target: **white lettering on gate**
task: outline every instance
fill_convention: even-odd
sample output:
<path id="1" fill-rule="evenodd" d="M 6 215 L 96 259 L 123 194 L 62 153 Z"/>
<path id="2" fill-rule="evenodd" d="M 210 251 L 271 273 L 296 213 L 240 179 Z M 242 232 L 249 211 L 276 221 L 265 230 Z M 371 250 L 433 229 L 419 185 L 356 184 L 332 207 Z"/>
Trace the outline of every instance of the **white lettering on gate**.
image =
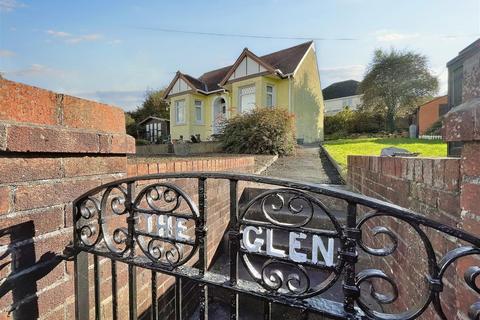
<path id="1" fill-rule="evenodd" d="M 306 262 L 307 260 L 307 256 L 305 253 L 297 252 L 296 249 L 300 249 L 301 247 L 301 243 L 297 240 L 300 239 L 306 239 L 307 236 L 303 233 L 300 233 L 290 232 L 289 237 L 289 255 L 290 259 L 296 262 Z"/>
<path id="2" fill-rule="evenodd" d="M 147 214 L 143 214 L 145 220 L 147 225 L 147 232 L 151 234 L 155 234 L 154 227 L 154 222 L 156 222 L 156 227 L 158 236 L 169 238 L 173 238 L 177 240 L 190 240 L 190 237 L 186 234 L 187 228 L 186 224 L 187 220 L 183 218 L 177 218 L 170 216 L 163 215 L 159 215 L 156 220 L 154 215 Z"/>
<path id="3" fill-rule="evenodd" d="M 273 245 L 273 230 L 271 229 L 267 229 L 267 255 L 284 258 L 286 255 L 284 250 L 274 248 Z"/>
<path id="4" fill-rule="evenodd" d="M 334 248 L 334 239 L 332 238 L 328 238 L 328 249 L 326 249 L 324 244 L 321 238 L 317 235 L 313 235 L 312 240 L 312 262 L 316 264 L 317 262 L 318 264 L 318 252 L 320 249 L 320 252 L 325 262 L 326 266 L 333 266 Z"/>
<path id="5" fill-rule="evenodd" d="M 261 235 L 263 231 L 263 229 L 252 226 L 247 226 L 243 231 L 243 244 L 246 249 L 250 252 L 259 252 L 264 243 L 263 239 L 256 238 L 253 243 L 250 241 L 250 237 L 249 235 L 251 231 L 255 232 L 257 235 Z"/>
<path id="6" fill-rule="evenodd" d="M 264 252 L 269 256 L 285 258 L 287 257 L 292 261 L 300 263 L 307 262 L 308 260 L 307 254 L 301 251 L 302 241 L 307 239 L 307 234 L 300 232 L 289 232 L 288 256 L 284 250 L 274 246 L 274 229 L 265 228 L 266 230 L 265 240 L 259 237 L 265 233 L 262 227 L 250 226 L 246 226 L 242 231 L 242 247 L 246 249 L 248 252 L 257 253 L 262 252 L 262 248 L 265 244 Z M 324 240 L 318 235 L 312 235 L 311 240 L 311 262 L 317 264 L 324 262 L 326 266 L 334 266 L 334 245 L 335 243 L 333 238 L 327 238 L 327 246 L 325 246 Z"/>

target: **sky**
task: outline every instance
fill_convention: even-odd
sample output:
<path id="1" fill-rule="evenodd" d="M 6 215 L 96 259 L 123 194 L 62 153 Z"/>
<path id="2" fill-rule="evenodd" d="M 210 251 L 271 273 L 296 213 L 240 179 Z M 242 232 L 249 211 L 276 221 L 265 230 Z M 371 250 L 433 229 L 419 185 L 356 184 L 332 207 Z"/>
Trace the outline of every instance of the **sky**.
<path id="1" fill-rule="evenodd" d="M 228 1 L 212 0 L 138 1 L 116 0 L 89 1 L 41 0 L 0 0 L 0 71 L 5 78 L 63 93 L 70 94 L 119 106 L 126 110 L 132 110 L 141 103 L 147 90 L 159 89 L 168 85 L 177 70 L 197 77 L 206 71 L 233 64 L 245 46 L 259 56 L 314 39 L 321 79 L 322 89 L 333 82 L 351 79 L 361 80 L 375 50 L 392 48 L 415 51 L 428 56 L 430 69 L 440 80 L 440 94 L 446 94 L 447 71 L 445 65 L 462 49 L 480 37 L 480 0 L 261 0 L 246 0 Z"/>

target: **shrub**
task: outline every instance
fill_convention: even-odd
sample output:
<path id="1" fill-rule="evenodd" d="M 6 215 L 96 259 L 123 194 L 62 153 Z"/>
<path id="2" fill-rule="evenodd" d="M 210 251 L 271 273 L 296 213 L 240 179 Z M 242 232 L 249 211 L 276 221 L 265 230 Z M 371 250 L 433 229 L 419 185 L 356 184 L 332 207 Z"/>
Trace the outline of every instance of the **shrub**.
<path id="1" fill-rule="evenodd" d="M 147 145 L 151 144 L 150 141 L 142 139 L 136 139 L 135 142 L 136 140 L 136 145 Z"/>
<path id="2" fill-rule="evenodd" d="M 332 116 L 326 116 L 325 118 L 324 125 L 325 135 L 345 136 L 358 133 L 376 133 L 382 131 L 384 128 L 384 117 L 380 114 L 374 112 L 363 110 L 353 111 L 347 107 L 344 110 Z"/>
<path id="3" fill-rule="evenodd" d="M 224 122 L 223 131 L 219 138 L 222 143 L 224 150 L 229 153 L 271 154 L 286 155 L 293 153 L 295 142 L 295 129 L 294 116 L 284 109 L 278 108 L 257 108 L 250 112 L 236 116 Z"/>
<path id="4" fill-rule="evenodd" d="M 425 132 L 426 135 L 441 135 L 441 130 L 443 122 L 442 123 L 442 118 L 440 118 L 432 124 Z"/>

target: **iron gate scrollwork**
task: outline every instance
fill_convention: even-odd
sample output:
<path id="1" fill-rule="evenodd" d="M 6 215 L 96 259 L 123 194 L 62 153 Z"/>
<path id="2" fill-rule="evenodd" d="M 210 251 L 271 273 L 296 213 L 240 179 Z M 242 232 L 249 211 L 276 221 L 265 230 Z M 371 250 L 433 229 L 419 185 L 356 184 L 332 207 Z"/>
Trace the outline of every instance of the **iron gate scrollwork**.
<path id="1" fill-rule="evenodd" d="M 444 225 L 401 207 L 358 194 L 324 185 L 318 185 L 251 175 L 242 175 L 226 173 L 179 173 L 142 176 L 111 182 L 87 192 L 74 202 L 74 246 L 77 251 L 75 266 L 76 308 L 76 319 L 88 318 L 90 307 L 88 295 L 88 253 L 94 256 L 95 314 L 100 319 L 99 256 L 112 260 L 112 316 L 118 317 L 118 290 L 116 280 L 118 262 L 128 264 L 129 309 L 131 318 L 137 318 L 136 267 L 151 269 L 152 319 L 158 319 L 157 272 L 175 276 L 175 314 L 177 319 L 182 319 L 182 280 L 188 279 L 198 283 L 200 290 L 200 319 L 208 319 L 208 287 L 219 287 L 231 291 L 231 319 L 238 319 L 239 295 L 250 295 L 265 301 L 265 312 L 267 319 L 271 314 L 272 302 L 283 304 L 336 319 L 414 319 L 425 313 L 431 305 L 440 318 L 447 320 L 440 295 L 444 288 L 444 275 L 451 265 L 463 257 L 480 254 L 480 239 L 461 230 Z M 427 284 L 427 293 L 417 305 L 400 310 L 387 308 L 398 300 L 402 284 L 376 265 L 371 268 L 358 263 L 359 257 L 388 257 L 396 253 L 400 245 L 404 245 L 397 231 L 382 223 L 386 219 L 393 219 L 409 228 L 425 251 L 426 271 L 423 277 Z M 229 273 L 226 275 L 207 270 L 207 180 L 227 180 L 230 187 L 230 223 L 226 231 L 229 243 Z M 429 230 L 457 239 L 459 245 L 440 256 L 429 236 Z M 270 185 L 239 208 L 239 182 Z M 480 267 L 473 265 L 464 274 L 465 285 L 480 295 L 480 289 L 476 282 L 480 272 Z M 343 212 L 334 212 L 319 196 L 335 199 L 347 203 Z M 342 301 L 328 299 L 321 295 L 340 283 L 343 293 Z M 189 194 L 176 183 L 180 179 L 197 182 L 197 192 Z M 480 319 L 480 303 L 476 302 L 466 311 L 472 319 Z M 239 279 L 240 266 L 248 272 L 250 279 Z M 367 239 L 379 239 L 380 246 L 376 247 L 368 243 Z M 379 282 L 383 284 L 381 291 L 378 287 Z"/>

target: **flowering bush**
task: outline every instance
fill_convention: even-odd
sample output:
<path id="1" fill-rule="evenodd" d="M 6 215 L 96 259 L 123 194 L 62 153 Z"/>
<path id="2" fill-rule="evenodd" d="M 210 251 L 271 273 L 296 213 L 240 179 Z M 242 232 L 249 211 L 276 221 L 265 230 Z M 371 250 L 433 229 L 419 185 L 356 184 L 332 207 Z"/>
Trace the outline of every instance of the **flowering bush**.
<path id="1" fill-rule="evenodd" d="M 230 119 L 225 121 L 222 133 L 219 138 L 222 143 L 224 150 L 229 153 L 269 154 L 287 155 L 293 152 L 295 145 L 295 125 L 294 116 L 287 111 L 281 108 L 256 108 L 248 113 L 237 115 Z"/>

